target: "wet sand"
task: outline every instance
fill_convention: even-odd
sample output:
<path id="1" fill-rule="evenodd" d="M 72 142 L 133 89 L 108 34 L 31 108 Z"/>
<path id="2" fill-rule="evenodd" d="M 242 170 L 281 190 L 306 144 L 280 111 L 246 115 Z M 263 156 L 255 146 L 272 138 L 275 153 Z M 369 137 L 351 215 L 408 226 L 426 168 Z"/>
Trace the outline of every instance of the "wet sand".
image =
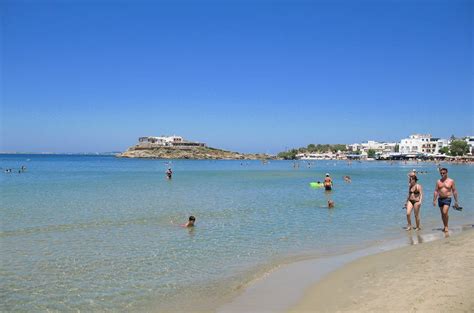
<path id="1" fill-rule="evenodd" d="M 447 238 L 417 245 L 414 245 L 360 258 L 327 275 L 321 280 L 306 291 L 304 297 L 288 311 L 292 313 L 321 312 L 474 312 L 474 230 L 469 230 Z"/>

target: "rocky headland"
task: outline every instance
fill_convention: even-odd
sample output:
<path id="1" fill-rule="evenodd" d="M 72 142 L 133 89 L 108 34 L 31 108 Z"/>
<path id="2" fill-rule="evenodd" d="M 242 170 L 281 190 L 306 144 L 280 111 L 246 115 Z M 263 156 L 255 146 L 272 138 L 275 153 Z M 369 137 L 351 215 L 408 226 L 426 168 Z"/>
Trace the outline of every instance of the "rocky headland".
<path id="1" fill-rule="evenodd" d="M 138 146 L 132 146 L 125 152 L 115 155 L 120 158 L 143 158 L 166 159 L 212 159 L 235 160 L 259 160 L 272 159 L 275 157 L 265 154 L 246 154 L 234 152 L 208 147 L 169 147 L 165 146 L 161 147 L 145 148 Z"/>

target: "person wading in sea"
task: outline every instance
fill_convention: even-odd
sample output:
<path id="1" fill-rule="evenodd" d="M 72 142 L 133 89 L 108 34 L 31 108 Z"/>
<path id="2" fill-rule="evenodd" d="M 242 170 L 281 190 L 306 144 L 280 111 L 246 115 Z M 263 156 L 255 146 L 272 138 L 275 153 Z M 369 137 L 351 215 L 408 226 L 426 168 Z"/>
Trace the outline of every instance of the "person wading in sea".
<path id="1" fill-rule="evenodd" d="M 168 168 L 167 172 L 166 170 L 166 175 L 167 179 L 172 179 L 172 175 L 173 173 L 171 169 L 172 168 Z"/>
<path id="2" fill-rule="evenodd" d="M 416 222 L 416 226 L 415 230 L 420 230 L 420 209 L 422 202 L 423 197 L 423 193 L 422 186 L 417 183 L 418 179 L 416 175 L 412 175 L 409 179 L 410 182 L 408 190 L 408 194 L 405 206 L 406 209 L 407 227 L 405 228 L 407 231 L 412 229 L 411 220 L 411 213 L 414 209 L 415 220 Z"/>
<path id="3" fill-rule="evenodd" d="M 329 191 L 332 190 L 333 183 L 331 178 L 329 174 L 330 173 L 326 173 L 324 181 L 324 184 L 325 190 Z"/>

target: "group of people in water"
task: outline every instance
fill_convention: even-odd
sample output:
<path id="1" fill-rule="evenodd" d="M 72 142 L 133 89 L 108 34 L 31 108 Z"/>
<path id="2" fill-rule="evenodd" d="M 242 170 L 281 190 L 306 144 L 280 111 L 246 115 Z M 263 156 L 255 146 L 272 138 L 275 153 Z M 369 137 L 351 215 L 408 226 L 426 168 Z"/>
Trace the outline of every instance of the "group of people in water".
<path id="1" fill-rule="evenodd" d="M 447 168 L 439 168 L 439 172 L 441 177 L 436 183 L 433 199 L 433 206 L 439 205 L 443 226 L 443 230 L 446 234 L 449 230 L 448 226 L 449 216 L 448 212 L 452 201 L 452 197 L 454 197 L 454 204 L 452 207 L 457 210 L 461 211 L 462 209 L 458 202 L 458 194 L 454 180 L 448 177 L 448 172 Z M 422 173 L 422 174 L 427 173 L 426 171 L 418 172 L 414 168 L 408 175 L 409 180 L 408 193 L 406 200 L 403 207 L 406 212 L 407 225 L 404 230 L 421 230 L 420 215 L 420 210 L 423 199 L 423 188 L 418 182 L 417 174 Z M 333 181 L 327 172 L 323 183 L 317 182 L 318 186 L 324 186 L 326 191 L 331 191 L 333 187 Z M 334 208 L 335 204 L 333 200 L 329 199 L 327 202 L 327 208 Z M 414 211 L 415 223 L 415 227 L 412 226 L 411 215 Z M 344 176 L 343 178 L 345 182 L 350 183 L 351 180 L 350 176 Z"/>
<path id="2" fill-rule="evenodd" d="M 24 173 L 26 170 L 26 166 L 22 165 L 18 171 L 19 174 Z M 12 168 L 8 168 L 4 170 L 4 173 L 10 174 L 8 173 L 13 173 L 14 171 Z M 16 172 L 16 169 L 15 171 Z"/>
<path id="3" fill-rule="evenodd" d="M 440 211 L 443 224 L 443 230 L 446 234 L 449 231 L 448 226 L 449 217 L 448 213 L 452 201 L 452 197 L 454 197 L 454 203 L 453 208 L 460 211 L 463 209 L 458 202 L 458 194 L 454 180 L 448 177 L 448 172 L 447 168 L 439 168 L 439 171 L 441 178 L 437 180 L 433 197 L 433 206 L 438 205 Z M 423 199 L 423 187 L 418 182 L 417 174 L 420 173 L 413 169 L 408 175 L 408 194 L 405 202 L 403 208 L 406 212 L 407 225 L 404 230 L 421 230 L 420 214 L 420 210 Z M 329 173 L 326 173 L 323 183 L 319 181 L 316 184 L 317 187 L 324 187 L 325 191 L 330 192 L 333 187 L 333 181 Z M 187 223 L 180 225 L 183 227 L 193 227 L 196 220 L 195 216 L 190 216 Z M 335 208 L 335 202 L 330 198 L 327 202 L 327 208 Z M 170 167 L 166 172 L 166 178 L 171 180 L 173 172 Z M 343 177 L 344 182 L 351 183 L 351 177 L 347 175 Z M 412 226 L 411 213 L 414 212 L 415 222 L 415 227 Z"/>
<path id="4" fill-rule="evenodd" d="M 188 220 L 186 223 L 179 225 L 182 227 L 187 228 L 191 228 L 195 226 L 195 224 L 194 226 L 196 220 L 195 216 L 191 216 L 193 215 L 189 216 Z M 172 178 L 173 172 L 170 166 L 166 171 L 165 174 L 166 179 L 171 180 Z"/>
<path id="5" fill-rule="evenodd" d="M 317 183 L 311 183 L 310 185 L 315 187 L 318 188 L 324 187 L 324 188 L 326 192 L 330 192 L 332 190 L 333 186 L 333 181 L 329 173 L 326 173 L 323 182 L 317 181 Z M 335 203 L 332 199 L 328 199 L 327 203 L 327 207 L 329 208 L 333 208 L 335 207 Z M 352 183 L 351 177 L 347 175 L 346 174 L 343 178 L 344 182 L 348 183 Z"/>
<path id="6" fill-rule="evenodd" d="M 458 199 L 458 194 L 454 180 L 448 177 L 448 172 L 447 168 L 439 168 L 439 172 L 441 177 L 436 183 L 433 199 L 433 206 L 438 205 L 440 211 L 443 224 L 443 230 L 446 234 L 449 230 L 448 226 L 449 216 L 449 210 L 453 196 L 455 202 L 453 206 L 454 209 L 461 211 L 462 207 L 459 206 Z M 408 193 L 405 205 L 402 209 L 406 209 L 407 225 L 405 229 L 408 231 L 412 229 L 411 212 L 414 211 L 415 221 L 415 230 L 421 230 L 420 217 L 420 209 L 423 199 L 423 187 L 418 183 L 418 179 L 416 170 L 412 170 L 408 175 L 409 179 Z"/>

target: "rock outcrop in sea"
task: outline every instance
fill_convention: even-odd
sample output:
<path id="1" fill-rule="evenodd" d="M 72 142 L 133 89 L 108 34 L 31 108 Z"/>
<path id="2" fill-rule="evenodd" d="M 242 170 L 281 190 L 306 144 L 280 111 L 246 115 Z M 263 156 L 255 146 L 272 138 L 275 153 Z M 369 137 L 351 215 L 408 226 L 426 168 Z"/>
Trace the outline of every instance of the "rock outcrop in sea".
<path id="1" fill-rule="evenodd" d="M 273 159 L 276 157 L 266 154 L 246 154 L 234 152 L 208 147 L 199 146 L 197 147 L 169 147 L 165 146 L 161 147 L 145 148 L 137 145 L 129 148 L 126 152 L 115 155 L 120 158 L 145 158 L 168 159 L 212 159 L 235 160 L 258 160 Z"/>

